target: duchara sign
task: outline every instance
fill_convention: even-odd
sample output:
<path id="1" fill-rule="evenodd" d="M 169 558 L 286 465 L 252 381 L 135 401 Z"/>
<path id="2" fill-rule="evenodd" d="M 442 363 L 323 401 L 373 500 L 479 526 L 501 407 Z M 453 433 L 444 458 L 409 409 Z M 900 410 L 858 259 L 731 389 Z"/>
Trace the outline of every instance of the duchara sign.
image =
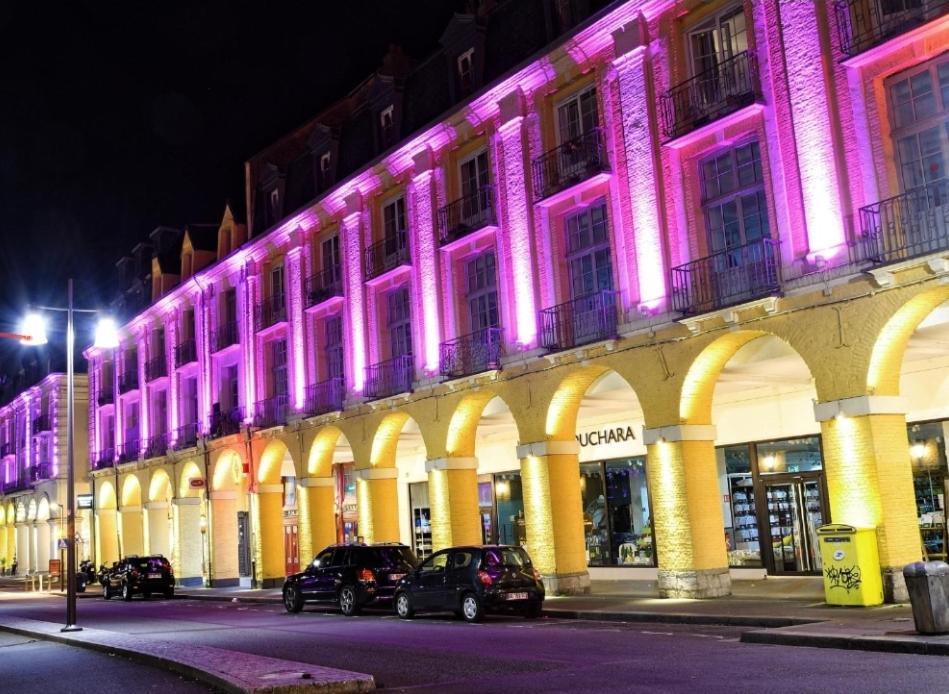
<path id="1" fill-rule="evenodd" d="M 611 428 L 581 433 L 576 435 L 576 438 L 581 447 L 594 446 L 631 441 L 636 439 L 632 426 L 620 427 Z"/>

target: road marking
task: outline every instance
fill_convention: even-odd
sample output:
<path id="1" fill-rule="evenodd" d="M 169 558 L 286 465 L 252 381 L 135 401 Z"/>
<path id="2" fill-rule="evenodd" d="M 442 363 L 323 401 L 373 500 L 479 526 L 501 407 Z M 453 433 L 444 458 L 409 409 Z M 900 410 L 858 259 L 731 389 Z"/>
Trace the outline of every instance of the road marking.
<path id="1" fill-rule="evenodd" d="M 641 630 L 640 633 L 648 635 L 654 635 L 673 636 L 675 632 L 663 632 L 657 631 Z"/>

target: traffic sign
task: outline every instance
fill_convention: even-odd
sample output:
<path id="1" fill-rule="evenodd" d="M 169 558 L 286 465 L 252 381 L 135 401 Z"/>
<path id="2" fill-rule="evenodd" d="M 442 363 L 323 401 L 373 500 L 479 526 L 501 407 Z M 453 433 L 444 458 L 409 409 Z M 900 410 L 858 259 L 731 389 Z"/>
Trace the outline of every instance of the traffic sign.
<path id="1" fill-rule="evenodd" d="M 59 550 L 64 550 L 68 549 L 68 539 L 66 538 L 62 538 L 58 540 L 57 546 Z"/>

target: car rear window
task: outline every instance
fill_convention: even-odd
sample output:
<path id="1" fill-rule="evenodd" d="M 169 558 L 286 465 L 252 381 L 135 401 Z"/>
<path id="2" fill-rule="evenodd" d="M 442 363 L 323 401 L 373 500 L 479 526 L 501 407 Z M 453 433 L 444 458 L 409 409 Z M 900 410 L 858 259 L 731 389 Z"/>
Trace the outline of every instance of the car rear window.
<path id="1" fill-rule="evenodd" d="M 529 559 L 523 549 L 515 547 L 507 547 L 503 548 L 493 548 L 485 549 L 482 561 L 482 566 L 487 568 L 498 566 L 521 568 L 530 564 Z"/>
<path id="2" fill-rule="evenodd" d="M 142 572 L 158 572 L 167 567 L 167 560 L 156 557 L 151 558 L 144 558 L 132 561 L 131 563 L 133 567 Z"/>
<path id="3" fill-rule="evenodd" d="M 359 549 L 360 558 L 368 563 L 383 568 L 397 567 L 406 564 L 417 567 L 418 561 L 411 549 L 403 546 L 387 546 L 385 547 L 367 547 Z"/>

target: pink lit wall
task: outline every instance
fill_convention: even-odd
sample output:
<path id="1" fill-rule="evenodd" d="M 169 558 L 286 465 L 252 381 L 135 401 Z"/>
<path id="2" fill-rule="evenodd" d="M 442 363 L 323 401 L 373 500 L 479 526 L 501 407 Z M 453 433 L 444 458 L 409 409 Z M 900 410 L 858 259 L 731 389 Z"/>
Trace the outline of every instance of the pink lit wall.
<path id="1" fill-rule="evenodd" d="M 348 345 L 346 366 L 351 388 L 357 394 L 362 394 L 365 378 L 366 354 L 365 295 L 366 291 L 363 282 L 363 260 L 361 240 L 362 234 L 361 211 L 355 208 L 344 218 L 341 225 L 341 242 L 344 258 L 344 288 L 348 310 L 344 311 L 344 327 L 347 333 Z"/>
<path id="2" fill-rule="evenodd" d="M 435 227 L 435 187 L 432 169 L 426 168 L 415 175 L 410 185 L 409 196 L 411 200 L 409 229 L 412 236 L 410 243 L 415 271 L 415 315 L 422 320 L 416 321 L 421 342 L 421 354 L 416 354 L 416 364 L 421 366 L 428 375 L 438 374 L 439 367 L 440 322 L 437 231 Z M 431 166 L 430 160 L 420 164 L 417 159 L 417 166 Z"/>
<path id="3" fill-rule="evenodd" d="M 302 232 L 294 235 L 294 247 L 287 252 L 286 258 L 287 308 L 289 323 L 289 332 L 287 340 L 292 403 L 292 407 L 298 411 L 303 410 L 305 403 L 305 394 L 307 382 L 305 368 L 305 342 L 303 312 L 303 287 L 304 283 L 303 244 Z"/>

